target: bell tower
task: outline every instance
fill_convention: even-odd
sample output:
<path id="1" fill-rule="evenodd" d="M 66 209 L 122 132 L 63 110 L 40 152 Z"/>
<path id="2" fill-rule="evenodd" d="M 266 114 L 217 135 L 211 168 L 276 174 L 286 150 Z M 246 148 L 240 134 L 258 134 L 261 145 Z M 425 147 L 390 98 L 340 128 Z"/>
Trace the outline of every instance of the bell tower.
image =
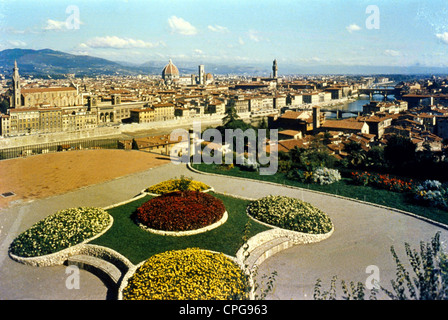
<path id="1" fill-rule="evenodd" d="M 273 78 L 277 78 L 277 72 L 278 70 L 277 61 L 276 58 L 273 62 L 272 71 L 273 71 L 272 76 L 273 74 Z"/>
<path id="2" fill-rule="evenodd" d="M 13 93 L 11 106 L 14 108 L 20 107 L 21 105 L 21 93 L 20 76 L 18 70 L 17 63 L 15 60 L 14 64 L 12 80 L 13 88 Z"/>

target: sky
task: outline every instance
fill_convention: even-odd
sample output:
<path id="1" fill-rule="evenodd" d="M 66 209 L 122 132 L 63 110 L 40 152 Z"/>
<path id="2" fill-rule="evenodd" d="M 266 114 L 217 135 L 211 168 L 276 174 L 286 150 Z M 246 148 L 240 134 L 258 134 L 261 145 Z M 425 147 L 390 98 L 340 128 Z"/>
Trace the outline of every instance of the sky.
<path id="1" fill-rule="evenodd" d="M 397 0 L 238 0 L 127 0 L 92 0 L 88 1 L 42 0 L 0 0 L 0 50 L 11 48 L 41 49 L 48 48 L 75 54 L 86 54 L 111 60 L 133 63 L 143 63 L 149 61 L 190 61 L 196 63 L 221 63 L 272 64 L 272 59 L 277 59 L 279 66 L 294 65 L 310 66 L 317 65 L 419 66 L 448 67 L 448 0 L 419 1 Z"/>

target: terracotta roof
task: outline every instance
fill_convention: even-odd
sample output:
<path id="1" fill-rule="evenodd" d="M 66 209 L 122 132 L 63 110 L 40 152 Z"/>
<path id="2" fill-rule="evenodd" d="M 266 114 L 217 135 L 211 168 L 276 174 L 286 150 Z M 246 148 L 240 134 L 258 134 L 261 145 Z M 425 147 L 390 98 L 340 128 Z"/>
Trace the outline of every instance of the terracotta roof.
<path id="1" fill-rule="evenodd" d="M 304 143 L 303 140 L 289 139 L 291 140 L 284 140 L 278 141 L 278 151 L 282 151 L 287 152 L 295 147 L 304 147 Z M 266 148 L 269 153 L 270 150 L 270 145 L 267 145 Z"/>
<path id="2" fill-rule="evenodd" d="M 153 104 L 152 107 L 156 108 L 157 107 L 174 107 L 174 104 L 170 103 L 161 103 L 157 104 Z"/>
<path id="3" fill-rule="evenodd" d="M 21 89 L 21 93 L 29 93 L 48 92 L 69 91 L 77 90 L 76 88 L 72 87 L 50 87 L 46 88 L 23 88 Z"/>
<path id="4" fill-rule="evenodd" d="M 292 130 L 281 130 L 283 131 L 279 131 L 278 133 L 283 135 L 287 135 L 294 136 L 301 133 L 300 131 Z"/>
<path id="5" fill-rule="evenodd" d="M 361 130 L 366 122 L 351 121 L 349 120 L 326 120 L 321 127 L 326 128 L 331 128 L 336 129 L 334 128 L 341 129 L 354 129 Z"/>
<path id="6" fill-rule="evenodd" d="M 10 115 L 11 113 L 20 112 L 26 112 L 35 111 L 37 112 L 41 109 L 37 108 L 11 108 L 13 109 L 9 109 Z"/>
<path id="7" fill-rule="evenodd" d="M 312 116 L 310 111 L 287 111 L 281 116 L 280 117 L 280 118 L 285 119 L 300 119 L 298 118 L 304 119 L 308 118 Z"/>

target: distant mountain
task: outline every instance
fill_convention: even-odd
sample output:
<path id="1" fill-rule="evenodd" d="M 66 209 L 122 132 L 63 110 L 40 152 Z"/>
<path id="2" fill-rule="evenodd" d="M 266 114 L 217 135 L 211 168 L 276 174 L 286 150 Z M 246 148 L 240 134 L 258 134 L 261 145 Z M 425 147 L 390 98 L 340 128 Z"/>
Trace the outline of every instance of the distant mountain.
<path id="1" fill-rule="evenodd" d="M 7 49 L 0 52 L 0 72 L 10 76 L 16 59 L 21 75 L 31 75 L 38 77 L 49 75 L 53 77 L 60 77 L 71 73 L 77 76 L 110 75 L 130 75 L 147 74 L 160 75 L 168 61 L 150 61 L 140 64 L 122 61 L 116 62 L 101 58 L 84 55 L 76 55 L 49 49 L 36 50 L 28 49 Z M 448 74 L 448 67 L 425 67 L 419 66 L 401 67 L 379 66 L 351 66 L 335 65 L 303 66 L 279 63 L 279 75 L 343 74 L 350 75 L 407 74 L 424 75 L 437 74 Z M 205 73 L 220 74 L 232 74 L 249 76 L 269 76 L 271 71 L 271 64 L 230 64 L 208 63 L 204 60 Z M 181 75 L 198 74 L 198 63 L 178 60 L 173 62 L 178 68 Z"/>
<path id="2" fill-rule="evenodd" d="M 21 75 L 45 76 L 49 75 L 53 77 L 62 76 L 66 74 L 75 74 L 76 76 L 109 75 L 119 74 L 122 75 L 130 75 L 147 74 L 160 75 L 164 67 L 169 61 L 150 61 L 140 64 L 123 61 L 116 62 L 101 58 L 84 55 L 76 55 L 49 49 L 36 50 L 28 49 L 7 49 L 0 52 L 0 73 L 10 75 L 16 59 Z M 250 66 L 238 65 L 234 66 L 213 64 L 206 64 L 206 71 L 215 74 L 246 74 L 254 75 L 265 74 L 269 67 L 264 70 Z M 197 65 L 191 62 L 181 61 L 176 61 L 175 64 L 178 68 L 181 75 L 194 74 L 198 74 L 198 69 Z"/>
<path id="3" fill-rule="evenodd" d="M 122 66 L 121 64 L 104 59 L 85 55 L 75 55 L 49 49 L 36 50 L 26 49 L 7 49 L 0 52 L 0 67 L 3 73 L 10 73 L 16 60 L 21 74 L 38 75 L 60 75 L 70 73 L 74 73 L 78 75 L 109 74 L 128 74 L 139 73 L 133 67 L 127 66 Z"/>

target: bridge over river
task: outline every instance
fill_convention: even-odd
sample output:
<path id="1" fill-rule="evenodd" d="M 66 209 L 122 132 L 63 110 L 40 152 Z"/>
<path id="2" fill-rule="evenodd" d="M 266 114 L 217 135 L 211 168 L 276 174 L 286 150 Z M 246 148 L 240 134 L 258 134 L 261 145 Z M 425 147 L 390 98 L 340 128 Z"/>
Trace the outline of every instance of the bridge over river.
<path id="1" fill-rule="evenodd" d="M 384 88 L 378 87 L 376 88 L 370 88 L 362 89 L 358 89 L 358 96 L 362 94 L 369 95 L 370 99 L 372 99 L 373 95 L 378 94 L 383 95 L 385 99 L 389 95 L 397 95 L 400 93 L 399 89 L 393 88 Z"/>
<path id="2" fill-rule="evenodd" d="M 336 115 L 336 119 L 341 119 L 343 114 L 348 114 L 357 116 L 361 116 L 362 115 L 362 111 L 349 110 L 333 109 L 320 109 L 321 112 L 327 113 L 335 113 Z"/>

